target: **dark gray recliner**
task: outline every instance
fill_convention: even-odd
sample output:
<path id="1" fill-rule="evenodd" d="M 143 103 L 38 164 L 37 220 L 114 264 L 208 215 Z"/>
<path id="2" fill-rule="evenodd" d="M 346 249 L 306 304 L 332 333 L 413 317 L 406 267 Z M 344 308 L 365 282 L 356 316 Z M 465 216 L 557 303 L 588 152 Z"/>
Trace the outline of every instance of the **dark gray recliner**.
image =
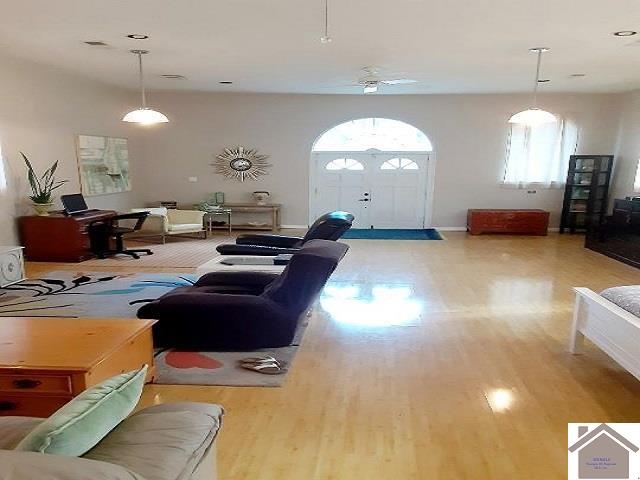
<path id="1" fill-rule="evenodd" d="M 217 251 L 224 255 L 250 255 L 273 256 L 284 254 L 292 254 L 296 252 L 307 242 L 314 239 L 337 240 L 352 226 L 354 216 L 347 212 L 336 211 L 321 215 L 311 226 L 304 237 L 289 236 L 266 234 L 244 234 L 237 237 L 235 244 L 225 244 L 217 246 Z"/>
<path id="2" fill-rule="evenodd" d="M 232 272 L 212 272 L 201 277 L 193 286 L 180 287 L 141 307 L 137 312 L 138 317 L 159 320 L 153 327 L 154 346 L 199 350 L 240 349 L 249 350 L 290 345 L 294 337 L 299 320 L 308 311 L 342 258 L 348 250 L 348 246 L 339 242 L 324 240 L 310 240 L 293 256 L 282 274 L 240 271 Z"/>

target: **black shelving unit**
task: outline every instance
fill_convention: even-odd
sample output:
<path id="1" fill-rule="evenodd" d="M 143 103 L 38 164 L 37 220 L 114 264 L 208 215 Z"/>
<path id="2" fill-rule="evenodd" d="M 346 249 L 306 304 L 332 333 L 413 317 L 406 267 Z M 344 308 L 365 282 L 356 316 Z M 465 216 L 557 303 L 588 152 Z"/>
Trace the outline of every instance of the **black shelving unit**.
<path id="1" fill-rule="evenodd" d="M 572 155 L 570 159 L 564 198 L 560 229 L 561 234 L 567 230 L 571 233 L 578 231 L 587 231 L 590 226 L 596 226 L 600 224 L 606 212 L 608 193 L 614 157 L 610 155 Z"/>

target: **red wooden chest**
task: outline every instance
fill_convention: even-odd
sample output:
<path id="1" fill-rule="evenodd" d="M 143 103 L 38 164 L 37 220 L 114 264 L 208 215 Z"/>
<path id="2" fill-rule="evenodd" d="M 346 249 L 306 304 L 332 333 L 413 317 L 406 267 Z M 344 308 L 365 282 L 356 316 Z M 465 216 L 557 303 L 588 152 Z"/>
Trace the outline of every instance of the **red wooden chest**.
<path id="1" fill-rule="evenodd" d="M 547 235 L 549 219 L 549 212 L 537 209 L 469 209 L 467 219 L 467 229 L 470 234 L 475 235 L 485 233 L 494 233 L 527 235 Z"/>

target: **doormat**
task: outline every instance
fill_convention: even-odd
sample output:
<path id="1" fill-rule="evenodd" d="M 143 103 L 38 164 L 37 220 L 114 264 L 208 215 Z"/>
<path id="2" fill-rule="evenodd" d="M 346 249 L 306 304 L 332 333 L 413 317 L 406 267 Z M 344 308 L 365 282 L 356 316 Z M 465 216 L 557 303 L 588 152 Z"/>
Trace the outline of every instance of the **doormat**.
<path id="1" fill-rule="evenodd" d="M 441 240 L 443 239 L 439 232 L 435 229 L 350 229 L 340 238 L 347 239 L 366 239 L 389 240 Z"/>

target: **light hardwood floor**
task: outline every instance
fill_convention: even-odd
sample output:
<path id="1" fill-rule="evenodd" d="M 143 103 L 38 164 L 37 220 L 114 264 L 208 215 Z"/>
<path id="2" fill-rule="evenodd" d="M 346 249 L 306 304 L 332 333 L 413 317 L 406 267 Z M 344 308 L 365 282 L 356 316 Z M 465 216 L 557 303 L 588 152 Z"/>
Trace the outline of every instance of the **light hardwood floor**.
<path id="1" fill-rule="evenodd" d="M 567 345 L 573 299 L 571 286 L 586 286 L 597 291 L 613 285 L 640 283 L 640 271 L 582 248 L 580 236 L 519 237 L 471 236 L 461 233 L 445 233 L 446 241 L 348 241 L 352 248 L 334 277 L 333 297 L 324 303 L 335 315 L 317 309 L 283 389 L 180 386 L 147 386 L 142 404 L 190 400 L 221 403 L 227 412 L 219 442 L 219 477 L 225 480 L 382 479 L 566 479 L 567 422 L 640 422 L 640 382 L 590 345 L 582 357 L 568 354 Z M 30 264 L 30 274 L 62 267 L 58 265 Z M 61 268 L 78 269 L 78 265 L 65 265 Z"/>

